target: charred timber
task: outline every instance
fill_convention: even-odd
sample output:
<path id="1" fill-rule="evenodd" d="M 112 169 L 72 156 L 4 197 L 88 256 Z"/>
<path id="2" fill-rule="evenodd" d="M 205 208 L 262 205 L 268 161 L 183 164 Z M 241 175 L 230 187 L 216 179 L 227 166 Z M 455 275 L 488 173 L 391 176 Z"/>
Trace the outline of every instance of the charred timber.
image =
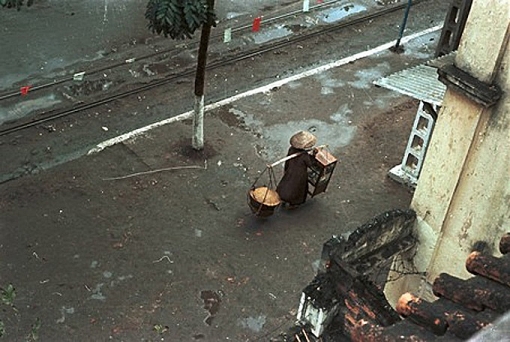
<path id="1" fill-rule="evenodd" d="M 475 313 L 474 317 L 481 322 L 486 322 L 485 325 L 487 325 L 497 320 L 501 315 L 501 314 L 490 309 L 485 309 L 484 311 L 478 312 Z"/>
<path id="2" fill-rule="evenodd" d="M 488 84 L 479 80 L 465 71 L 452 64 L 451 64 L 440 67 L 437 72 L 439 76 L 438 79 L 448 87 L 462 94 L 471 100 L 487 108 L 491 107 L 498 102 L 502 95 L 502 89 L 496 84 Z"/>
<path id="3" fill-rule="evenodd" d="M 406 320 L 404 320 L 389 327 L 384 327 L 372 324 L 367 321 L 361 321 L 357 323 L 351 335 L 351 341 L 356 342 L 393 342 L 397 341 L 406 342 L 426 342 L 435 340 L 436 336 L 425 329 Z"/>
<path id="4" fill-rule="evenodd" d="M 462 339 L 467 339 L 469 338 L 480 330 L 491 325 L 491 323 L 485 322 L 477 319 L 471 318 L 473 316 L 466 315 L 458 311 L 454 311 L 456 312 L 449 313 L 447 317 L 448 327 L 448 331 L 454 335 Z"/>
<path id="5" fill-rule="evenodd" d="M 437 335 L 444 335 L 447 330 L 448 324 L 442 313 L 437 311 L 435 306 L 431 303 L 424 301 L 410 293 L 405 293 L 399 299 L 395 310 L 401 315 L 406 317 L 417 324 Z"/>
<path id="6" fill-rule="evenodd" d="M 329 271 L 333 274 L 336 281 L 336 290 L 337 298 L 341 298 L 352 306 L 356 306 L 361 311 L 359 314 L 360 319 L 369 318 L 373 319 L 377 323 L 383 326 L 391 325 L 401 320 L 399 316 L 388 302 L 382 290 L 365 277 L 361 275 L 351 268 L 344 262 L 335 257 L 332 261 Z"/>
<path id="7" fill-rule="evenodd" d="M 467 339 L 484 327 L 490 325 L 490 320 L 486 320 L 475 316 L 473 311 L 468 310 L 450 301 L 441 298 L 432 303 L 423 300 L 409 293 L 405 293 L 399 300 L 396 308 L 397 312 L 419 325 L 440 336 L 445 335 L 447 332 L 461 339 Z"/>
<path id="8" fill-rule="evenodd" d="M 437 309 L 442 311 L 448 324 L 448 332 L 462 339 L 466 339 L 470 337 L 482 328 L 489 326 L 494 319 L 498 314 L 488 309 L 482 311 L 483 315 L 482 315 L 450 301 L 444 298 L 440 298 L 433 303 L 437 306 Z M 488 312 L 491 318 L 486 318 Z"/>
<path id="9" fill-rule="evenodd" d="M 391 210 L 375 217 L 370 221 L 364 224 L 351 233 L 342 250 L 338 253 L 344 261 L 354 265 L 362 258 L 385 246 L 390 245 L 412 235 L 412 228 L 416 218 L 416 213 L 410 209 L 408 210 Z"/>
<path id="10" fill-rule="evenodd" d="M 479 275 L 493 280 L 499 283 L 510 287 L 510 255 L 499 258 L 488 255 L 484 255 L 479 252 L 472 252 L 468 257 L 466 261 L 466 268 L 470 273 Z"/>
<path id="11" fill-rule="evenodd" d="M 331 283 L 335 285 L 330 287 L 335 291 L 334 299 L 340 303 L 336 316 L 341 318 L 342 333 L 347 336 L 351 335 L 355 326 L 358 321 L 363 320 L 369 321 L 380 326 L 389 326 L 397 322 L 402 321 L 400 317 L 387 301 L 382 290 L 364 276 L 361 275 L 350 267 L 346 262 L 335 256 L 331 261 L 330 265 L 326 274 L 331 278 Z"/>
<path id="12" fill-rule="evenodd" d="M 433 292 L 436 296 L 447 298 L 468 308 L 476 311 L 480 311 L 489 308 L 499 313 L 503 313 L 510 309 L 510 289 L 505 286 L 486 278 L 476 276 L 466 280 L 455 277 L 442 272 L 433 284 Z"/>
<path id="13" fill-rule="evenodd" d="M 510 232 L 507 232 L 501 239 L 499 245 L 499 249 L 502 254 L 506 254 L 510 253 Z"/>
<path id="14" fill-rule="evenodd" d="M 387 308 L 382 306 L 384 302 L 381 303 L 378 299 L 370 295 L 363 294 L 363 291 L 351 290 L 348 294 L 348 298 L 345 299 L 344 304 L 345 310 L 343 311 L 344 317 L 344 334 L 351 335 L 357 322 L 361 320 L 369 321 L 381 326 L 390 326 L 402 320 L 390 307 Z"/>
<path id="15" fill-rule="evenodd" d="M 357 259 L 353 266 L 355 270 L 365 275 L 373 272 L 374 270 L 379 269 L 393 260 L 393 256 L 400 253 L 404 253 L 414 247 L 416 243 L 416 239 L 412 236 L 408 236 L 401 239 L 392 241 Z"/>

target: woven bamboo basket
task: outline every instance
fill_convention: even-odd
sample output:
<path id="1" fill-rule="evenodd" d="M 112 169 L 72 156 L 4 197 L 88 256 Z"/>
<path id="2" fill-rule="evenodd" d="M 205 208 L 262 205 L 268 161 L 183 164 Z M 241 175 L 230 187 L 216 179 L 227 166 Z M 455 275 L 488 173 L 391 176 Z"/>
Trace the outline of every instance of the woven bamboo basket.
<path id="1" fill-rule="evenodd" d="M 281 201 L 277 192 L 276 191 L 264 186 L 250 189 L 248 194 L 249 199 L 248 203 L 249 203 L 250 208 L 255 215 L 263 217 L 271 216 L 274 212 L 276 208 L 280 205 Z"/>

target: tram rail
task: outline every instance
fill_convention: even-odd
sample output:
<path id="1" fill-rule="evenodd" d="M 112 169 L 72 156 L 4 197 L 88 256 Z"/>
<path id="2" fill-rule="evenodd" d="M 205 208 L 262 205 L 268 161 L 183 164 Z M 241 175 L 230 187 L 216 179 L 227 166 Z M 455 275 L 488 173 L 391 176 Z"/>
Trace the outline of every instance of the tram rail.
<path id="1" fill-rule="evenodd" d="M 290 37 L 277 41 L 273 41 L 264 45 L 257 45 L 257 48 L 245 51 L 232 56 L 212 61 L 207 64 L 206 70 L 209 71 L 249 59 L 256 56 L 263 55 L 294 44 L 319 37 L 323 37 L 355 25 L 362 24 L 406 8 L 407 4 L 398 4 L 364 15 L 326 26 L 322 26 L 315 30 L 311 29 L 300 34 L 294 34 Z M 120 99 L 139 94 L 157 87 L 170 84 L 179 80 L 193 75 L 195 71 L 194 66 L 173 74 L 169 74 L 163 78 L 136 87 L 132 89 L 118 92 L 90 102 L 76 104 L 72 108 L 54 109 L 37 113 L 27 120 L 19 119 L 12 124 L 4 124 L 0 131 L 0 136 L 5 136 L 24 129 L 39 125 L 77 113 L 104 105 Z M 49 83 L 32 87 L 31 92 L 48 88 L 73 80 L 68 77 Z M 134 59 L 140 61 L 170 53 L 178 49 L 174 47 Z M 127 65 L 124 61 L 115 64 L 100 68 L 86 74 L 96 73 Z M 18 91 L 0 95 L 0 101 L 20 95 Z M 292 12 L 288 14 L 273 18 L 272 21 L 284 19 L 288 16 L 297 14 Z M 241 26 L 235 30 L 240 31 L 249 28 L 249 26 Z M 414 5 L 428 0 L 417 0 L 412 4 Z M 220 35 L 215 35 L 210 39 L 218 39 Z M 199 44 L 194 40 L 192 44 Z"/>

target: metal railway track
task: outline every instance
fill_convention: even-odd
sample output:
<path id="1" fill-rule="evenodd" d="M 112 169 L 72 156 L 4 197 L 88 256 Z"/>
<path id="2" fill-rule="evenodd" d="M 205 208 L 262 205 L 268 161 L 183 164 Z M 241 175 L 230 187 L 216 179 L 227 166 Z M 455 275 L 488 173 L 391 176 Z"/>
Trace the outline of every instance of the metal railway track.
<path id="1" fill-rule="evenodd" d="M 403 9 L 408 4 L 398 4 L 370 14 L 362 16 L 317 30 L 311 30 L 310 32 L 298 35 L 294 35 L 284 40 L 270 43 L 263 47 L 247 51 L 243 53 L 239 53 L 235 56 L 210 62 L 205 70 L 209 71 L 273 51 L 277 50 L 290 45 L 335 32 L 339 30 L 384 16 Z M 104 98 L 86 103 L 78 104 L 71 108 L 67 108 L 50 112 L 51 114 L 18 124 L 13 125 L 0 130 L 0 136 L 4 136 L 18 131 L 77 113 L 86 110 L 104 105 L 117 100 L 141 93 L 154 88 L 171 83 L 179 79 L 193 75 L 196 69 L 192 68 L 132 89 L 120 92 Z M 69 79 L 59 81 L 36 87 L 35 89 L 39 89 L 46 88 L 69 81 Z M 145 56 L 142 59 L 148 58 L 173 51 L 172 49 Z M 428 0 L 419 0 L 412 3 L 414 5 Z M 126 63 L 117 63 L 114 67 L 124 66 Z M 0 98 L 13 97 L 12 93 Z M 37 115 L 40 116 L 49 112 L 42 112 Z M 108 65 L 107 70 L 113 67 Z"/>
<path id="2" fill-rule="evenodd" d="M 177 47 L 181 45 L 178 44 L 168 49 L 161 50 L 157 52 L 129 59 L 125 61 L 119 62 L 102 67 L 90 70 L 85 70 L 85 74 L 88 76 L 98 74 L 105 71 L 112 70 L 125 66 L 129 63 L 134 63 L 174 52 L 180 52 L 181 50 Z M 56 86 L 68 82 L 73 81 L 73 77 L 66 76 L 54 81 L 34 86 L 29 89 L 31 93 Z M 301 13 L 301 11 L 293 11 L 275 17 L 264 19 L 264 24 L 270 24 L 273 22 L 291 17 Z M 8 91 L 0 94 L 0 101 L 15 97 L 20 95 L 21 91 Z M 233 34 L 251 29 L 251 25 L 243 25 L 232 29 Z M 333 6 L 336 2 L 328 2 L 313 7 L 311 10 L 315 10 Z M 199 40 L 193 40 L 186 44 L 195 49 L 199 44 Z M 210 38 L 211 41 L 223 38 L 221 34 L 213 34 Z"/>

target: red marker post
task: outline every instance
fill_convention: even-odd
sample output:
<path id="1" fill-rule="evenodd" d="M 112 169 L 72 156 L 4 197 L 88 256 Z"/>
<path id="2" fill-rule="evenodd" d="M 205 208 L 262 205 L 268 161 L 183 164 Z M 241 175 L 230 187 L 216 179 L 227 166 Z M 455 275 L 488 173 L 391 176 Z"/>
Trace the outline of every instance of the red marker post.
<path id="1" fill-rule="evenodd" d="M 252 32 L 258 32 L 260 29 L 261 21 L 261 17 L 258 17 L 254 19 L 252 28 Z"/>
<path id="2" fill-rule="evenodd" d="M 31 87 L 32 86 L 24 86 L 20 88 L 20 92 L 22 96 L 23 96 L 27 95 Z"/>

